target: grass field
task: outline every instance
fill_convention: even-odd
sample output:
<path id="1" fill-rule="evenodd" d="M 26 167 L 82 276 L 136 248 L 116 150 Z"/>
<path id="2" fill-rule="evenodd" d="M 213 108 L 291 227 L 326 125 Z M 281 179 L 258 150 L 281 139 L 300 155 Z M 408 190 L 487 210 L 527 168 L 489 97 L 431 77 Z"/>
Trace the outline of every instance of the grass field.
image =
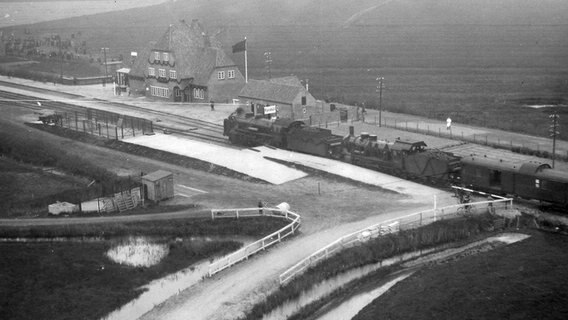
<path id="1" fill-rule="evenodd" d="M 457 261 L 425 268 L 397 285 L 360 312 L 353 320 L 380 319 L 540 319 L 564 319 L 568 311 L 566 303 L 568 296 L 565 284 L 568 279 L 568 270 L 564 267 L 568 261 L 568 236 L 541 232 L 532 232 L 530 238 L 519 243 L 481 254 L 467 257 Z"/>
<path id="2" fill-rule="evenodd" d="M 104 254 L 109 248 L 111 242 L 90 243 L 77 243 L 73 242 L 53 243 L 12 243 L 0 245 L 0 252 L 3 257 L 0 267 L 0 272 L 2 276 L 0 317 L 4 319 L 98 319 L 134 298 L 143 291 L 138 288 L 151 281 L 186 267 L 212 254 L 222 254 L 238 248 L 238 243 L 225 243 L 215 242 L 204 248 L 192 247 L 189 242 L 170 250 L 169 256 L 159 264 L 150 268 L 130 267 L 114 263 Z"/>

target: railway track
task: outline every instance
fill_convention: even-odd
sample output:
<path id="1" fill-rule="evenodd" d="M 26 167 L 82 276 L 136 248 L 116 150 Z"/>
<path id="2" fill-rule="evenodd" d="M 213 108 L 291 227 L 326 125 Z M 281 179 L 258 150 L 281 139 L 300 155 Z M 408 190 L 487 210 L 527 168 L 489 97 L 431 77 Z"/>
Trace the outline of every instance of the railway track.
<path id="1" fill-rule="evenodd" d="M 223 128 L 221 125 L 189 117 L 171 114 L 166 112 L 148 109 L 120 103 L 114 103 L 102 100 L 95 100 L 95 102 L 102 103 L 111 108 L 104 108 L 105 111 L 121 114 L 135 113 L 145 115 L 147 119 L 157 117 L 161 118 L 159 124 L 154 122 L 153 129 L 166 133 L 170 133 L 217 144 L 227 144 L 227 140 L 223 136 Z M 96 109 L 98 108 L 86 107 L 75 104 L 52 99 L 41 98 L 12 92 L 3 90 L 0 90 L 0 106 L 16 106 L 37 112 L 43 109 L 49 109 L 61 113 L 86 112 L 87 109 Z M 63 97 L 77 99 L 82 98 L 82 96 L 64 94 Z M 41 89 L 37 92 L 54 94 L 54 92 L 45 89 Z"/>

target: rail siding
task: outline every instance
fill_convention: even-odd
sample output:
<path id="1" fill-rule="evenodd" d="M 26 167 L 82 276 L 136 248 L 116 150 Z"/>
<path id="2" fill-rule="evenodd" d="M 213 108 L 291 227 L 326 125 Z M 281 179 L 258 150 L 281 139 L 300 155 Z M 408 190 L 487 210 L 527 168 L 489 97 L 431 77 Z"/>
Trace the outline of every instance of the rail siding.
<path id="1" fill-rule="evenodd" d="M 439 220 L 458 216 L 460 213 L 460 208 L 466 208 L 468 205 L 471 209 L 471 214 L 479 214 L 485 212 L 490 208 L 489 203 L 492 208 L 512 206 L 512 199 L 502 198 L 501 199 L 462 204 L 448 206 L 440 208 L 436 208 L 385 221 L 365 228 L 342 237 L 313 253 L 282 273 L 279 277 L 279 281 L 281 285 L 285 284 L 302 273 L 307 269 L 326 259 L 345 248 L 351 247 L 365 242 L 371 239 L 397 232 L 403 229 L 412 229 Z"/>
<path id="2" fill-rule="evenodd" d="M 257 208 L 225 209 L 215 209 L 211 210 L 211 215 L 212 219 L 229 218 L 258 217 L 268 216 L 282 218 L 290 221 L 290 224 L 277 231 L 242 248 L 216 261 L 212 262 L 209 266 L 208 276 L 210 277 L 219 272 L 232 266 L 237 263 L 246 259 L 252 255 L 273 245 L 279 242 L 283 239 L 294 234 L 300 225 L 300 215 L 290 211 L 283 211 L 278 208 Z"/>

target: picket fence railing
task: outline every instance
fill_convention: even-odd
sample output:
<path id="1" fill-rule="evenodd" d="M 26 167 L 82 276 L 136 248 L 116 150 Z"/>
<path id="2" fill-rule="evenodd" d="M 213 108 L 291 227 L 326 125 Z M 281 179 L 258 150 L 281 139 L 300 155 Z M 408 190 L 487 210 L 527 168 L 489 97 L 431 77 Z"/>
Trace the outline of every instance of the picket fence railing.
<path id="1" fill-rule="evenodd" d="M 273 245 L 279 242 L 283 239 L 293 234 L 300 227 L 300 215 L 290 211 L 279 208 L 270 208 L 266 207 L 260 208 L 254 208 L 226 209 L 215 209 L 211 210 L 211 215 L 212 219 L 227 218 L 262 217 L 267 216 L 283 218 L 291 222 L 281 229 L 236 251 L 213 262 L 209 266 L 208 276 L 210 277 L 215 274 L 223 270 L 232 266 L 237 263 L 246 259 L 252 255 Z"/>
<path id="2" fill-rule="evenodd" d="M 406 229 L 416 228 L 441 219 L 446 219 L 469 214 L 479 214 L 503 208 L 508 208 L 512 207 L 512 199 L 499 197 L 497 200 L 492 200 L 460 204 L 431 209 L 384 221 L 357 231 L 342 237 L 313 253 L 279 275 L 279 281 L 281 285 L 286 283 L 321 261 L 346 248 L 360 244 L 374 238 Z"/>

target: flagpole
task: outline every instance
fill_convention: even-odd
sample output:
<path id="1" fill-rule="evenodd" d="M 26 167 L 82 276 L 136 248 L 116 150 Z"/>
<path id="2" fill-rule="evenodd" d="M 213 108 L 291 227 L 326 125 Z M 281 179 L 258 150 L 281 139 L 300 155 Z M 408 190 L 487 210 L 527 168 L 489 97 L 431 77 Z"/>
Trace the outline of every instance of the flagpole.
<path id="1" fill-rule="evenodd" d="M 245 83 L 248 83 L 248 67 L 247 56 L 247 52 L 246 37 L 244 37 L 245 43 Z"/>

